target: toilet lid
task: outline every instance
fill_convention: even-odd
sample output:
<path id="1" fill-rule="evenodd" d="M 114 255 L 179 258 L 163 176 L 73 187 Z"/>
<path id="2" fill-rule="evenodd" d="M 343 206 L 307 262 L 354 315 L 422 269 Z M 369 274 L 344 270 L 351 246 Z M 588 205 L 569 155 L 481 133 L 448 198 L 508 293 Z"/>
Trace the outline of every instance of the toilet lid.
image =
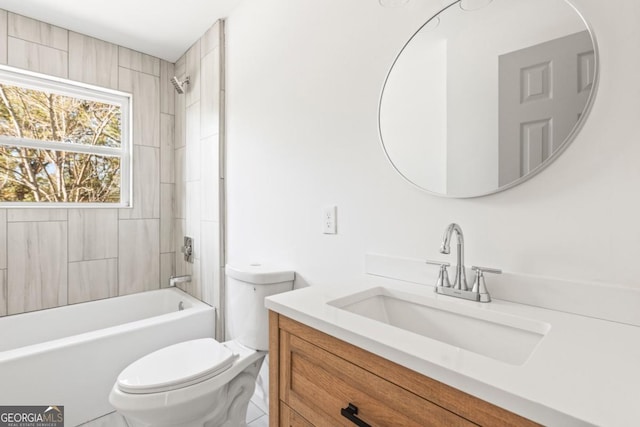
<path id="1" fill-rule="evenodd" d="M 122 371 L 117 379 L 117 385 L 121 391 L 129 393 L 153 393 L 171 390 L 187 386 L 214 377 L 229 368 L 237 356 L 225 346 L 211 338 L 206 338 L 183 342 L 160 349 L 141 358 L 134 362 Z"/>

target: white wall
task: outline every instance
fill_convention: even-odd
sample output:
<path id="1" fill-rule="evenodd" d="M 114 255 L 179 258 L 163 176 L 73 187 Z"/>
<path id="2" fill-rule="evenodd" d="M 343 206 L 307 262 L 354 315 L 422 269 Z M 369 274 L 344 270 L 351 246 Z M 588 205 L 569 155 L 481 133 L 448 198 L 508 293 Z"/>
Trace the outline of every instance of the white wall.
<path id="1" fill-rule="evenodd" d="M 595 31 L 601 54 L 601 72 L 598 96 L 586 125 L 565 153 L 539 176 L 511 190 L 483 198 L 463 200 L 439 198 L 422 193 L 405 182 L 388 164 L 378 142 L 376 116 L 379 91 L 389 65 L 406 40 L 441 2 L 410 2 L 408 8 L 384 9 L 376 1 L 246 0 L 228 19 L 228 249 L 230 261 L 257 260 L 289 266 L 298 272 L 298 284 L 344 283 L 362 274 L 364 254 L 370 252 L 415 258 L 445 258 L 437 252 L 443 230 L 452 220 L 461 224 L 465 232 L 467 263 L 499 267 L 509 271 L 640 287 L 640 222 L 640 147 L 636 125 L 640 111 L 640 82 L 637 78 L 640 41 L 640 1 L 618 0 L 615 7 L 599 0 L 573 0 Z M 338 205 L 338 235 L 321 235 L 321 206 L 331 203 Z"/>
<path id="2" fill-rule="evenodd" d="M 384 94 L 380 103 L 380 130 L 381 138 L 384 142 L 384 149 L 395 167 L 409 180 L 434 192 L 443 194 L 447 193 L 447 39 L 434 40 L 430 36 L 430 32 L 420 31 L 404 49 L 393 65 L 393 71 L 388 76 L 384 86 Z"/>

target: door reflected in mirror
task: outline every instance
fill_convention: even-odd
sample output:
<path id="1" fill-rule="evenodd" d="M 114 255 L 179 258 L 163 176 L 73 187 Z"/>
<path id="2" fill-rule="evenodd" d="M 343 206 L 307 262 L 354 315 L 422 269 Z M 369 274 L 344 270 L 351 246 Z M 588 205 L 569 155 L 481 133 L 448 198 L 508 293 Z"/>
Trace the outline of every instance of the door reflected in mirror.
<path id="1" fill-rule="evenodd" d="M 406 179 L 428 192 L 453 197 L 475 197 L 494 193 L 511 187 L 534 175 L 556 158 L 573 138 L 586 118 L 595 93 L 597 65 L 595 42 L 584 20 L 574 7 L 563 0 L 478 0 L 466 2 L 452 4 L 424 24 L 406 44 L 396 59 L 386 79 L 379 105 L 379 130 L 385 152 L 395 169 Z"/>

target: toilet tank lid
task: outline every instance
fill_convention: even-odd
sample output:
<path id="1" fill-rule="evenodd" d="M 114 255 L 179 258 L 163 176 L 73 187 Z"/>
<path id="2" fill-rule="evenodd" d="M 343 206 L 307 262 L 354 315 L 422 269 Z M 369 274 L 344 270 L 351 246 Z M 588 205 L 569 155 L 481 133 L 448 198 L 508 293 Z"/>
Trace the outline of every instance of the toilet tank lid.
<path id="1" fill-rule="evenodd" d="M 289 281 L 293 281 L 295 277 L 295 272 L 276 268 L 257 263 L 239 266 L 227 264 L 225 267 L 226 274 L 230 277 L 242 281 L 254 284 L 262 285 L 271 284 Z"/>

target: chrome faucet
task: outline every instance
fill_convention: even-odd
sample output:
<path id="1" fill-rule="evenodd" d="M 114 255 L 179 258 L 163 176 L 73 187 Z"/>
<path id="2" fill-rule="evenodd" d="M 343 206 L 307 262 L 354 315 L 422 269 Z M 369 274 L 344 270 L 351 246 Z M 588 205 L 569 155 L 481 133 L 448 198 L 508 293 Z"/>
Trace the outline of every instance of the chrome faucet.
<path id="1" fill-rule="evenodd" d="M 455 275 L 453 284 L 450 283 L 447 270 L 450 265 L 448 262 L 431 261 L 427 260 L 425 263 L 440 266 L 439 275 L 434 289 L 436 293 L 449 296 L 480 302 L 490 302 L 491 298 L 485 284 L 484 273 L 500 274 L 502 270 L 490 268 L 473 266 L 472 268 L 475 272 L 475 279 L 472 289 L 468 288 L 464 263 L 464 239 L 461 227 L 455 223 L 451 223 L 445 231 L 440 249 L 441 254 L 450 254 L 450 244 L 453 233 L 455 232 L 457 236 L 457 262 Z"/>
<path id="2" fill-rule="evenodd" d="M 169 281 L 169 285 L 170 287 L 174 287 L 179 283 L 191 282 L 192 278 L 191 275 L 184 275 L 180 276 L 171 276 Z"/>
<path id="3" fill-rule="evenodd" d="M 453 232 L 457 233 L 457 253 L 456 270 L 452 288 L 458 290 L 468 290 L 464 261 L 464 239 L 461 227 L 457 223 L 452 223 L 446 228 L 440 249 L 440 253 L 445 254 L 450 254 L 450 243 Z"/>

